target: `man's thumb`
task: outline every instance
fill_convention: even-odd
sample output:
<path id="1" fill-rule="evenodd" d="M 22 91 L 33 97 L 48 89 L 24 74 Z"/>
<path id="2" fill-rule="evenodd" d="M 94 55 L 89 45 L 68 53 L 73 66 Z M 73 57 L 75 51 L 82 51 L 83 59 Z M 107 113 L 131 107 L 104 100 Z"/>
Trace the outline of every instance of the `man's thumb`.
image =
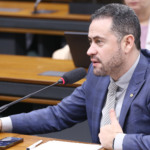
<path id="1" fill-rule="evenodd" d="M 110 112 L 110 116 L 111 124 L 115 124 L 115 125 L 119 124 L 117 119 L 116 114 L 113 108 L 112 110 L 111 108 Z"/>

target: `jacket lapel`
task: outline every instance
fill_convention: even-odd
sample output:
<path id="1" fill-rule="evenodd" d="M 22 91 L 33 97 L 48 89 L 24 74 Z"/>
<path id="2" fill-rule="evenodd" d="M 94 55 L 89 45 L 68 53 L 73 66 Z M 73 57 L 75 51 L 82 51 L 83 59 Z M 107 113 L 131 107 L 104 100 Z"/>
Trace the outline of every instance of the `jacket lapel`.
<path id="1" fill-rule="evenodd" d="M 92 118 L 92 135 L 93 137 L 91 138 L 96 140 L 94 142 L 99 142 L 98 138 L 98 134 L 100 130 L 100 122 L 102 109 L 105 101 L 105 99 L 107 92 L 108 85 L 110 81 L 110 77 L 109 76 L 107 77 L 102 80 L 99 81 L 101 82 L 98 82 L 97 94 L 95 99 L 94 100 L 93 107 L 92 111 L 93 109 Z M 96 136 L 96 139 L 95 138 Z"/>
<path id="2" fill-rule="evenodd" d="M 140 58 L 139 62 L 131 79 L 127 90 L 125 96 L 121 111 L 120 115 L 119 122 L 122 128 L 123 128 L 125 121 L 126 117 L 132 102 L 136 99 L 137 93 L 138 95 L 140 88 L 141 90 L 143 83 L 144 85 L 145 80 L 145 76 L 147 68 L 147 62 L 143 56 L 142 54 L 140 57 Z"/>

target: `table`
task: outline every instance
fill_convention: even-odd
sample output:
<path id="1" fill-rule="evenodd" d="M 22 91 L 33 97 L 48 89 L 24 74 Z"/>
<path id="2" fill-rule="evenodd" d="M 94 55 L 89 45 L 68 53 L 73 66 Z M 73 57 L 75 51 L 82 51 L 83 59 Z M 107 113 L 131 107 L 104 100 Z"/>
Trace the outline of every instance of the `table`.
<path id="1" fill-rule="evenodd" d="M 2 138 L 10 136 L 12 136 L 24 138 L 24 142 L 18 144 L 12 147 L 8 148 L 8 150 L 15 150 L 13 149 L 18 150 L 25 150 L 26 148 L 27 147 L 31 145 L 39 140 L 41 140 L 42 139 L 44 143 L 51 140 L 59 140 L 57 139 L 48 138 L 35 136 L 27 135 L 20 134 L 10 133 L 0 133 L 0 137 Z M 100 149 L 103 150 L 105 149 Z"/>
<path id="2" fill-rule="evenodd" d="M 0 90 L 0 100 L 11 101 L 13 101 L 28 94 L 38 90 L 46 86 L 58 81 L 60 77 L 58 76 L 45 76 L 39 74 L 45 72 L 50 71 L 67 72 L 72 70 L 76 68 L 71 60 L 55 60 L 50 58 L 42 57 L 38 57 L 11 55 L 0 55 Z M 31 98 L 25 100 L 22 102 L 34 103 L 39 104 L 54 105 L 60 102 L 62 98 L 66 97 L 67 96 L 71 93 L 72 93 L 74 89 L 82 84 L 85 80 L 86 79 L 83 79 L 73 84 L 64 85 L 60 85 L 54 86 L 41 92 L 37 94 Z"/>
<path id="3" fill-rule="evenodd" d="M 69 13 L 69 4 L 65 3 L 49 3 L 41 2 L 38 6 L 38 10 L 52 10 L 55 12 L 49 13 L 33 14 L 34 2 L 24 2 L 18 1 L 14 2 L 10 1 L 1 1 L 0 4 L 0 31 L 5 32 L 18 32 L 25 33 L 27 32 L 41 34 L 48 34 L 63 35 L 63 32 L 67 30 L 68 31 L 83 31 L 87 32 L 88 30 L 89 23 L 90 19 L 90 15 L 70 14 Z"/>
<path id="4" fill-rule="evenodd" d="M 51 55 L 50 50 L 52 46 L 51 46 L 54 42 L 50 43 L 51 39 L 48 35 L 62 36 L 64 35 L 64 31 L 74 31 L 87 32 L 88 30 L 89 25 L 90 21 L 90 15 L 70 14 L 69 13 L 69 5 L 66 3 L 51 3 L 41 2 L 38 6 L 38 10 L 51 10 L 55 12 L 49 13 L 33 14 L 34 2 L 10 1 L 0 1 L 0 33 L 1 31 L 0 38 L 0 46 L 1 44 L 0 53 L 3 54 L 12 54 L 25 55 L 26 53 L 26 47 L 25 42 L 26 38 L 25 34 L 30 33 L 38 35 L 38 52 L 40 56 L 44 56 Z"/>

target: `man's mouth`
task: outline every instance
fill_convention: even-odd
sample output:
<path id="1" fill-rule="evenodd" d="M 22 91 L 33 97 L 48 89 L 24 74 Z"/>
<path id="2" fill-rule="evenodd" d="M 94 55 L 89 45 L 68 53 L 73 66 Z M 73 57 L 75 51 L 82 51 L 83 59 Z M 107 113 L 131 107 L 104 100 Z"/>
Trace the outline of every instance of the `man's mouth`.
<path id="1" fill-rule="evenodd" d="M 100 61 L 98 59 L 92 58 L 91 59 L 92 64 L 93 62 L 93 66 L 97 66 L 95 65 L 100 64 Z"/>

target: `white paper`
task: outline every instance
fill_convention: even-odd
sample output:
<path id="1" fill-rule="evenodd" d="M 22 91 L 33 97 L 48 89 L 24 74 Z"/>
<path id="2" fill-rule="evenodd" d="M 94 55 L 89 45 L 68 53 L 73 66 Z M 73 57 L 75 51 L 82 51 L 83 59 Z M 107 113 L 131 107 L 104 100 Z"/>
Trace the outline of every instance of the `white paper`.
<path id="1" fill-rule="evenodd" d="M 80 143 L 70 142 L 58 141 L 52 140 L 54 141 L 49 141 L 40 145 L 35 148 L 31 149 L 34 150 L 98 150 L 102 148 L 102 146 L 97 144 L 86 144 Z"/>

